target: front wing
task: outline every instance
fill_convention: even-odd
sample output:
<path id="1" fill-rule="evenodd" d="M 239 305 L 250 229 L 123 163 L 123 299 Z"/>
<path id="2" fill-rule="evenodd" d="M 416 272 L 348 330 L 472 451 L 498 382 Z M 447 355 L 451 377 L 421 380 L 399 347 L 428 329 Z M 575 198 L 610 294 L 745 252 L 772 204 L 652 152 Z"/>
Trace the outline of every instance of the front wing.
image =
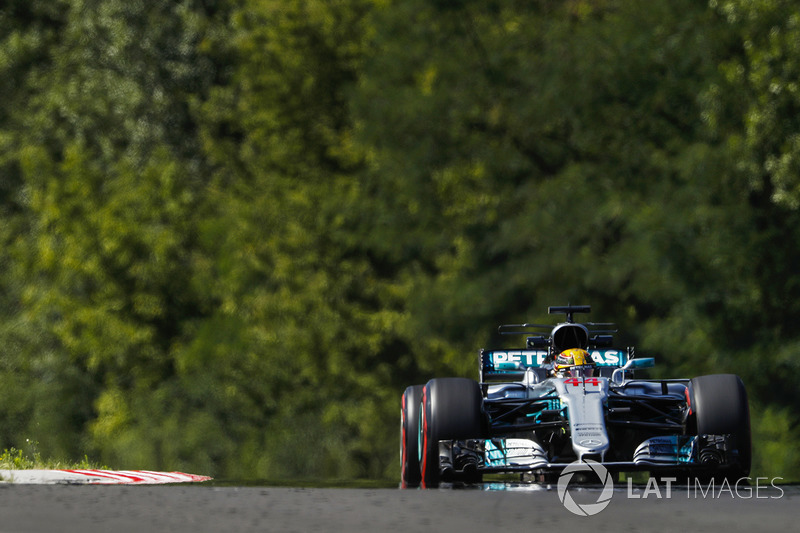
<path id="1" fill-rule="evenodd" d="M 543 447 L 533 440 L 518 438 L 496 438 L 453 441 L 446 440 L 440 441 L 439 453 L 442 475 L 465 473 L 517 473 L 558 472 L 572 463 L 562 460 L 549 460 Z M 609 471 L 664 471 L 704 469 L 712 470 L 735 464 L 739 455 L 729 435 L 700 435 L 696 436 L 659 436 L 645 440 L 636 448 L 630 461 L 598 461 Z"/>

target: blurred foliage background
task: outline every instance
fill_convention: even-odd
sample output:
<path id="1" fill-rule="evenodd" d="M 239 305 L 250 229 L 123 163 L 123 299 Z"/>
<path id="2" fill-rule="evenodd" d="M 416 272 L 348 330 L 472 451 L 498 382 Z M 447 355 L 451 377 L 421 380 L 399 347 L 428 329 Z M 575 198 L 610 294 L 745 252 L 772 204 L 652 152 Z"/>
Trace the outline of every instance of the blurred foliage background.
<path id="1" fill-rule="evenodd" d="M 592 304 L 594 320 L 618 322 L 622 342 L 658 359 L 657 377 L 732 372 L 742 375 L 750 393 L 755 445 L 754 474 L 799 480 L 800 268 L 800 7 L 790 0 L 293 0 L 4 0 L 0 13 L 0 448 L 37 441 L 40 454 L 58 459 L 90 457 L 116 468 L 183 469 L 230 479 L 398 479 L 398 403 L 405 386 L 443 375 L 477 376 L 477 348 L 499 342 L 492 334 L 497 323 L 550 320 L 547 305 Z"/>

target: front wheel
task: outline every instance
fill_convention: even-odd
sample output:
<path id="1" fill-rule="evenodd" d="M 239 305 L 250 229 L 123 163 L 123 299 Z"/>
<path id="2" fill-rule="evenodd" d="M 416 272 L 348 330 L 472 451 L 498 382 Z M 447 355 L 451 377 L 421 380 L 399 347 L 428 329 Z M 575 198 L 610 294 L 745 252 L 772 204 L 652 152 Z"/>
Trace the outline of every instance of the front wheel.
<path id="1" fill-rule="evenodd" d="M 479 384 L 474 380 L 463 378 L 439 378 L 430 380 L 424 387 L 422 394 L 421 409 L 420 445 L 421 449 L 421 474 L 423 487 L 436 487 L 441 481 L 441 469 L 439 447 L 439 440 L 458 440 L 477 439 L 483 437 L 483 400 Z"/>
<path id="2" fill-rule="evenodd" d="M 752 452 L 750 418 L 747 394 L 743 382 L 738 376 L 731 374 L 718 374 L 696 377 L 691 380 L 693 402 L 692 407 L 695 417 L 698 435 L 731 435 L 733 444 L 738 452 L 737 462 L 726 469 L 725 476 L 731 479 L 746 477 L 750 472 Z"/>

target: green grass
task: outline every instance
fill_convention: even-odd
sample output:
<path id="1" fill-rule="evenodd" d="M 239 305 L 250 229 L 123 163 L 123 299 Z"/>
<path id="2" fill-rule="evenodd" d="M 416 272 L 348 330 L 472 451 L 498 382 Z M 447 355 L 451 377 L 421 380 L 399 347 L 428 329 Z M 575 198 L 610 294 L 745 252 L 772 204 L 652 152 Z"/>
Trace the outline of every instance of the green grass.
<path id="1" fill-rule="evenodd" d="M 13 447 L 9 449 L 5 449 L 0 456 L 0 470 L 48 469 L 46 470 L 69 469 L 108 469 L 108 467 L 99 465 L 90 461 L 86 455 L 80 462 L 67 462 L 56 460 L 42 458 L 38 450 L 38 443 L 29 441 L 27 443 L 28 452 Z"/>

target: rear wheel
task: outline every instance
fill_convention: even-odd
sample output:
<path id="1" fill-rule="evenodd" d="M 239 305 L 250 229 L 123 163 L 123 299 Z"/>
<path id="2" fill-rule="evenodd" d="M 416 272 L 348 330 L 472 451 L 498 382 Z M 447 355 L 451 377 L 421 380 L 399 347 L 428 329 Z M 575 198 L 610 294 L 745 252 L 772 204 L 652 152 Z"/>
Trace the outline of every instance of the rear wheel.
<path id="1" fill-rule="evenodd" d="M 439 440 L 456 440 L 477 439 L 483 436 L 482 394 L 478 383 L 471 379 L 459 378 L 439 378 L 430 380 L 424 387 L 422 395 L 420 436 L 421 458 L 421 474 L 423 486 L 430 487 L 438 485 L 441 480 Z M 473 479 L 478 480 L 479 476 L 475 475 Z"/>
<path id="2" fill-rule="evenodd" d="M 401 431 L 400 435 L 401 443 L 401 486 L 404 488 L 420 486 L 421 478 L 419 444 L 419 416 L 423 385 L 414 385 L 407 388 L 402 395 L 401 408 Z"/>
<path id="3" fill-rule="evenodd" d="M 731 435 L 733 444 L 738 452 L 737 462 L 724 470 L 724 476 L 730 479 L 736 479 L 747 476 L 750 471 L 752 450 L 749 408 L 747 394 L 743 383 L 738 376 L 731 374 L 719 374 L 696 377 L 691 380 L 693 401 L 692 406 L 695 417 L 698 435 Z"/>

